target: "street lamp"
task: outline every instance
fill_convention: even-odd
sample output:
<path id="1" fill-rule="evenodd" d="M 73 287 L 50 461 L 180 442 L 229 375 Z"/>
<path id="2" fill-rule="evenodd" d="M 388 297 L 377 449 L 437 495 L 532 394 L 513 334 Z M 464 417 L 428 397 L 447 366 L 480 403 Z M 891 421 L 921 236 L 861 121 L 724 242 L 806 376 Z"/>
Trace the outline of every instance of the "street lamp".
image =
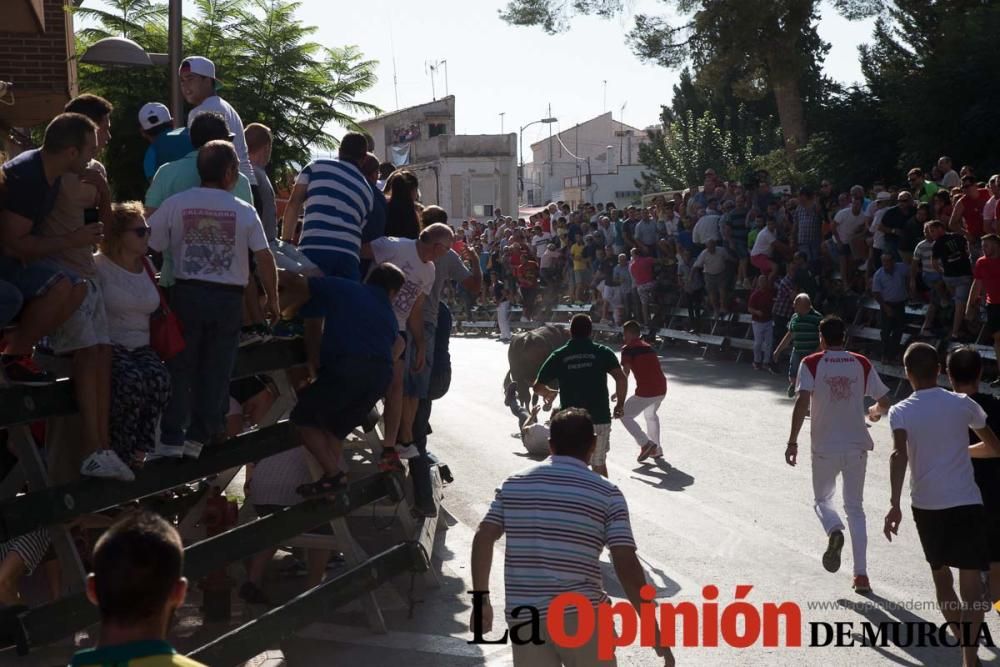
<path id="1" fill-rule="evenodd" d="M 523 158 L 523 134 L 524 130 L 533 125 L 538 123 L 547 124 L 551 124 L 557 122 L 557 118 L 553 117 L 546 117 L 529 123 L 519 128 L 519 183 L 522 193 L 524 188 L 523 179 L 523 169 L 524 165 Z"/>
<path id="2" fill-rule="evenodd" d="M 169 0 L 168 19 L 168 54 L 148 53 L 137 43 L 128 39 L 117 37 L 110 37 L 95 42 L 80 58 L 81 62 L 107 67 L 135 67 L 168 65 L 170 72 L 170 104 L 175 123 L 180 123 L 183 116 L 183 99 L 180 92 L 178 69 L 180 65 L 182 46 L 182 0 Z"/>

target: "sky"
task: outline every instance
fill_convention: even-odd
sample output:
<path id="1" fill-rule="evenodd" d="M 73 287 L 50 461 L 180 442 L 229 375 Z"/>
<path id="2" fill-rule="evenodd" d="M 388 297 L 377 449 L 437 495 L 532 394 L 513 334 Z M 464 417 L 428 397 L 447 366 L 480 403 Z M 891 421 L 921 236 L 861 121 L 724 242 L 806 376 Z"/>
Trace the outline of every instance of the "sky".
<path id="1" fill-rule="evenodd" d="M 517 132 L 519 127 L 548 115 L 548 104 L 559 122 L 551 126 L 555 132 L 609 111 L 625 123 L 641 128 L 659 122 L 660 105 L 669 103 L 679 72 L 640 62 L 625 42 L 624 35 L 631 27 L 631 17 L 608 20 L 578 16 L 566 32 L 551 37 L 539 28 L 517 27 L 504 23 L 497 15 L 505 0 L 367 0 L 358 3 L 341 0 L 302 0 L 298 16 L 307 24 L 319 27 L 314 40 L 332 46 L 356 43 L 367 58 L 378 60 L 378 83 L 363 98 L 386 112 L 432 101 L 432 81 L 426 65 L 443 60 L 434 81 L 434 92 L 439 99 L 447 93 L 456 96 L 456 126 L 459 134 L 489 134 Z M 822 38 L 833 45 L 824 65 L 829 76 L 846 84 L 862 80 L 856 46 L 871 39 L 874 20 L 850 22 L 838 16 L 831 6 L 823 5 L 819 31 Z M 628 0 L 633 13 L 663 14 L 671 4 L 660 0 Z M 546 136 L 549 129 L 539 123 L 524 131 L 525 146 Z M 192 11 L 189 0 L 184 0 L 185 11 Z M 99 4 L 99 0 L 86 0 L 88 5 Z"/>

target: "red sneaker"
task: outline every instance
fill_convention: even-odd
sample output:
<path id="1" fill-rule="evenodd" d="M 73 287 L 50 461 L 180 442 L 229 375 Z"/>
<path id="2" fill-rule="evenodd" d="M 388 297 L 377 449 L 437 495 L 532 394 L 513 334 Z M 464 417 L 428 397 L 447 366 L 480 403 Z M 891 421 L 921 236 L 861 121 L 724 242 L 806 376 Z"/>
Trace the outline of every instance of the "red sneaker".
<path id="1" fill-rule="evenodd" d="M 853 579 L 852 587 L 855 592 L 861 594 L 866 594 L 872 591 L 869 579 L 866 575 L 855 575 Z"/>
<path id="2" fill-rule="evenodd" d="M 378 465 L 380 471 L 387 472 L 402 471 L 403 467 L 398 454 L 395 448 L 387 447 L 383 449 Z"/>

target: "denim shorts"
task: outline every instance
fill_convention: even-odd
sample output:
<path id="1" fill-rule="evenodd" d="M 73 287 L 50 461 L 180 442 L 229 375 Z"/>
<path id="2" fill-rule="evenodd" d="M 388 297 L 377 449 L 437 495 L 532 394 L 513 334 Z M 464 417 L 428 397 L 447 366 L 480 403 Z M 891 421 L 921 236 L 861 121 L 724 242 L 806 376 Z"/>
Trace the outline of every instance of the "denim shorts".
<path id="1" fill-rule="evenodd" d="M 434 350 L 436 331 L 436 321 L 432 323 L 424 321 L 425 363 L 423 370 L 417 374 L 412 371 L 412 367 L 415 357 L 415 344 L 412 336 L 407 336 L 407 344 L 404 359 L 405 364 L 403 378 L 403 391 L 405 396 L 424 399 L 428 397 L 434 358 Z"/>
<path id="2" fill-rule="evenodd" d="M 44 259 L 26 264 L 15 258 L 7 256 L 0 255 L 0 279 L 15 286 L 21 294 L 25 302 L 44 295 L 54 284 L 64 277 L 68 277 L 78 282 L 75 275 L 60 268 L 52 262 Z"/>
<path id="3" fill-rule="evenodd" d="M 965 304 L 968 298 L 972 281 L 972 276 L 964 276 L 954 277 L 944 276 L 943 279 L 945 283 L 952 295 L 952 299 L 955 304 Z"/>
<path id="4" fill-rule="evenodd" d="M 361 282 L 359 258 L 342 252 L 307 249 L 300 252 L 327 276 L 339 277 Z"/>
<path id="5" fill-rule="evenodd" d="M 49 345 L 56 354 L 60 355 L 99 345 L 110 345 L 109 327 L 104 297 L 99 285 L 94 280 L 85 280 L 89 290 L 83 301 L 73 314 L 48 337 Z"/>

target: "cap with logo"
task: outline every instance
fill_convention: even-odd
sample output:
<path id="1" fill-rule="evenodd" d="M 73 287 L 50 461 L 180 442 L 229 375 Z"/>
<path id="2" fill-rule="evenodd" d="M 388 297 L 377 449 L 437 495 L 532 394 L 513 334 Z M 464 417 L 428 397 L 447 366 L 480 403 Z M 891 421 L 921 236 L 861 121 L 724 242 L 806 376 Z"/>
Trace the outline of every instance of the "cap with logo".
<path id="1" fill-rule="evenodd" d="M 143 105 L 139 111 L 138 118 L 140 124 L 143 130 L 148 130 L 172 121 L 172 117 L 170 111 L 164 104 L 156 102 L 151 102 Z"/>
<path id="2" fill-rule="evenodd" d="M 217 80 L 215 66 L 213 62 L 205 57 L 197 56 L 189 56 L 182 61 L 179 69 L 179 73 L 190 73 Z"/>

